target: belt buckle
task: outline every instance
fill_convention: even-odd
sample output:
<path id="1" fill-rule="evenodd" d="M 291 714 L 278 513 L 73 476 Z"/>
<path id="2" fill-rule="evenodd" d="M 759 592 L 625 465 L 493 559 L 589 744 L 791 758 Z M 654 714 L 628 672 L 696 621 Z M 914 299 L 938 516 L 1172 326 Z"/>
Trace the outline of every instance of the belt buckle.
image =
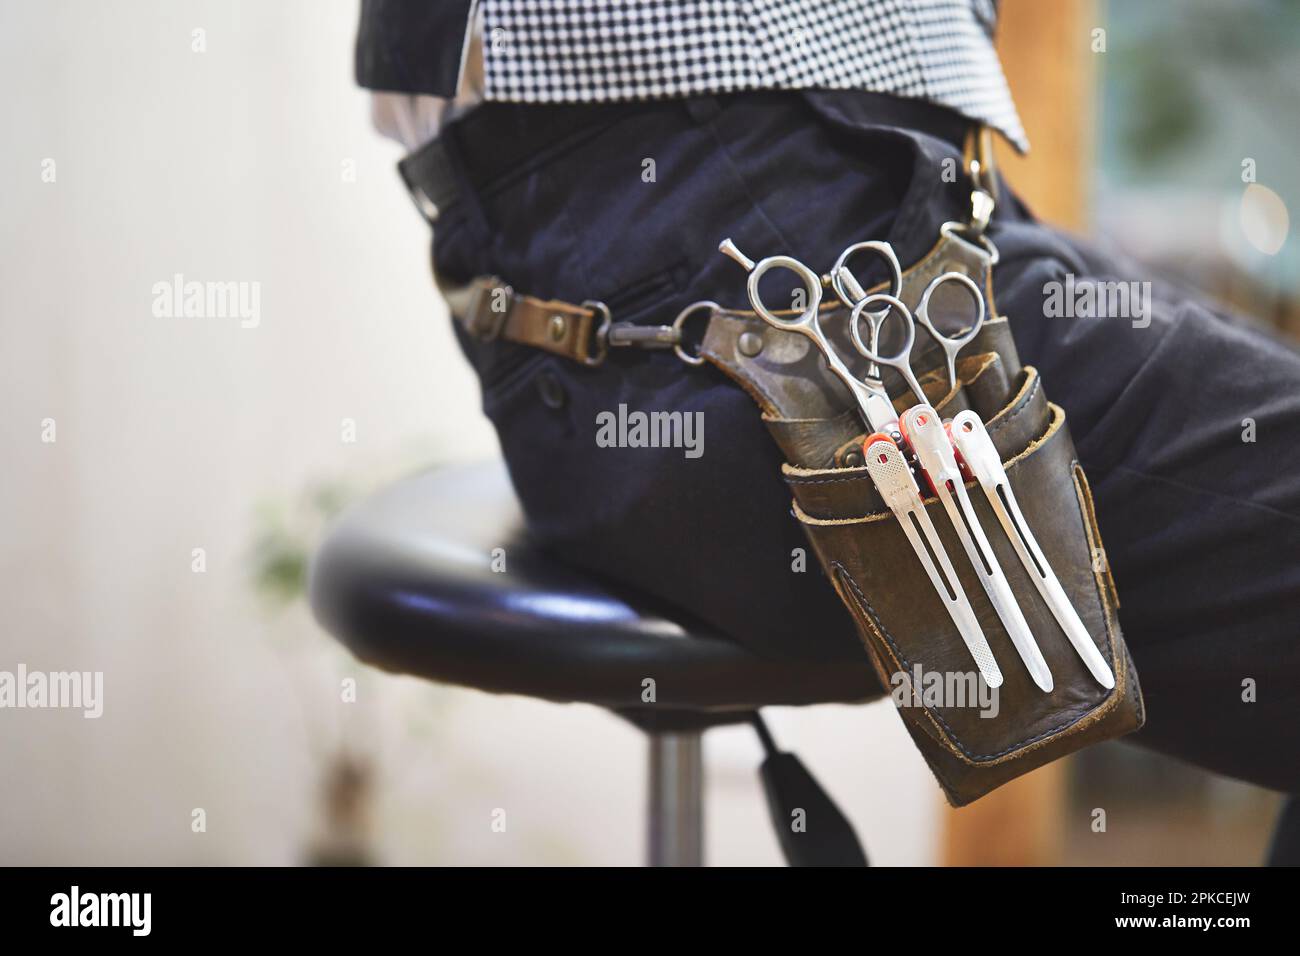
<path id="1" fill-rule="evenodd" d="M 420 186 L 408 181 L 408 192 L 417 209 L 429 225 L 434 225 L 437 221 L 441 212 L 438 206 Z"/>
<path id="2" fill-rule="evenodd" d="M 494 276 L 482 282 L 476 282 L 471 292 L 466 315 L 465 325 L 471 336 L 482 342 L 491 342 L 498 337 L 510 312 L 514 299 L 513 288 Z M 485 303 L 485 297 L 492 297 L 501 292 L 505 299 L 504 309 L 497 310 L 492 308 L 494 302 L 490 300 Z"/>

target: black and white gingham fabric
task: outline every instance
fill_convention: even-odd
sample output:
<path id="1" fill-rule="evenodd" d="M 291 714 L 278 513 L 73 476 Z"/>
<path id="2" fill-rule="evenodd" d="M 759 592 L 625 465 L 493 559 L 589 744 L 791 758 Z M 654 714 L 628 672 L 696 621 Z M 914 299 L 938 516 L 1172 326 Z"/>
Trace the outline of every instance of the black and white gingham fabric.
<path id="1" fill-rule="evenodd" d="M 600 102 L 758 89 L 862 89 L 927 100 L 951 108 L 998 129 L 1023 150 L 1026 139 L 991 42 L 996 0 L 580 0 L 481 0 L 485 99 L 521 102 Z"/>

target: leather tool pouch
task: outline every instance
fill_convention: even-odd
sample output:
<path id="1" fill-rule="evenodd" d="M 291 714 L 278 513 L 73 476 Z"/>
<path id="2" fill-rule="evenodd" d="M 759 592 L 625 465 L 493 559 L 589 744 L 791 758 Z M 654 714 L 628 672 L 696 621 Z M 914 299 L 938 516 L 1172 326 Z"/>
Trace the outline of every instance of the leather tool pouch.
<path id="1" fill-rule="evenodd" d="M 751 313 L 727 312 L 713 316 L 700 353 L 747 389 L 761 407 L 767 427 L 785 455 L 784 477 L 793 495 L 793 513 L 803 525 L 821 565 L 850 612 L 884 686 L 890 689 L 908 730 L 953 805 L 961 807 L 1022 774 L 1083 747 L 1136 730 L 1144 723 L 1142 692 L 1117 619 L 1118 599 L 1095 520 L 1087 479 L 1079 465 L 1063 410 L 1049 401 L 1036 369 L 1021 365 L 1005 319 L 991 319 L 961 355 L 958 387 L 950 388 L 940 355 L 919 331 L 914 362 L 931 403 L 946 418 L 969 407 L 981 416 L 999 453 L 1023 513 L 1070 600 L 1115 676 L 1115 686 L 1108 691 L 1090 674 L 1033 585 L 978 485 L 968 484 L 971 501 L 1054 677 L 1054 690 L 1047 694 L 1034 684 L 973 571 L 940 502 L 923 492 L 925 503 L 1004 674 L 1004 684 L 994 692 L 981 685 L 972 660 L 899 525 L 876 490 L 862 463 L 862 426 L 848 392 L 825 369 L 806 338 L 773 329 Z M 989 291 L 988 259 L 967 242 L 945 235 L 928 256 L 905 274 L 902 299 L 913 308 L 925 284 L 940 272 L 960 268 Z M 829 335 L 842 335 L 848 315 L 842 307 L 823 317 Z M 948 680 L 946 693 L 931 693 L 926 674 Z M 843 339 L 841 354 L 854 354 Z"/>

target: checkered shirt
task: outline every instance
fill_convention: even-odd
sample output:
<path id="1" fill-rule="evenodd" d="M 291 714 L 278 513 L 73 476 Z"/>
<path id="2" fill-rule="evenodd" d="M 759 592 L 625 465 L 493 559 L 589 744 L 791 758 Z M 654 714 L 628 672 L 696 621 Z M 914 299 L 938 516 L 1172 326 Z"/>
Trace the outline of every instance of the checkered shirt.
<path id="1" fill-rule="evenodd" d="M 925 100 L 951 108 L 1000 131 L 1022 150 L 1028 145 L 991 40 L 997 0 L 593 0 L 481 0 L 484 95 L 487 100 L 542 103 L 632 100 L 762 89 L 860 89 Z"/>

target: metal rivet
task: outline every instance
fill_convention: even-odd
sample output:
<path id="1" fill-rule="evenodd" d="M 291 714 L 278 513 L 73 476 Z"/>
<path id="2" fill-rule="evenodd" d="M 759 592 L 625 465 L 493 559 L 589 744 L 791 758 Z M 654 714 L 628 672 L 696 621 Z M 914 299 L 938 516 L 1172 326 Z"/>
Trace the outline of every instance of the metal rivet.
<path id="1" fill-rule="evenodd" d="M 752 331 L 746 331 L 740 335 L 738 342 L 739 351 L 744 355 L 750 357 L 757 356 L 762 350 L 764 345 L 764 341 L 763 337 L 760 333 Z"/>
<path id="2" fill-rule="evenodd" d="M 564 316 L 557 314 L 551 316 L 548 325 L 548 333 L 551 340 L 555 342 L 559 342 L 563 340 L 567 333 L 567 322 Z"/>
<path id="3" fill-rule="evenodd" d="M 862 466 L 863 462 L 863 457 L 860 451 L 854 450 L 845 454 L 843 460 L 845 467 L 854 468 Z"/>
<path id="4" fill-rule="evenodd" d="M 564 406 L 567 396 L 564 388 L 558 377 L 553 371 L 544 370 L 536 377 L 536 386 L 542 401 L 546 406 L 552 409 L 559 409 Z"/>

